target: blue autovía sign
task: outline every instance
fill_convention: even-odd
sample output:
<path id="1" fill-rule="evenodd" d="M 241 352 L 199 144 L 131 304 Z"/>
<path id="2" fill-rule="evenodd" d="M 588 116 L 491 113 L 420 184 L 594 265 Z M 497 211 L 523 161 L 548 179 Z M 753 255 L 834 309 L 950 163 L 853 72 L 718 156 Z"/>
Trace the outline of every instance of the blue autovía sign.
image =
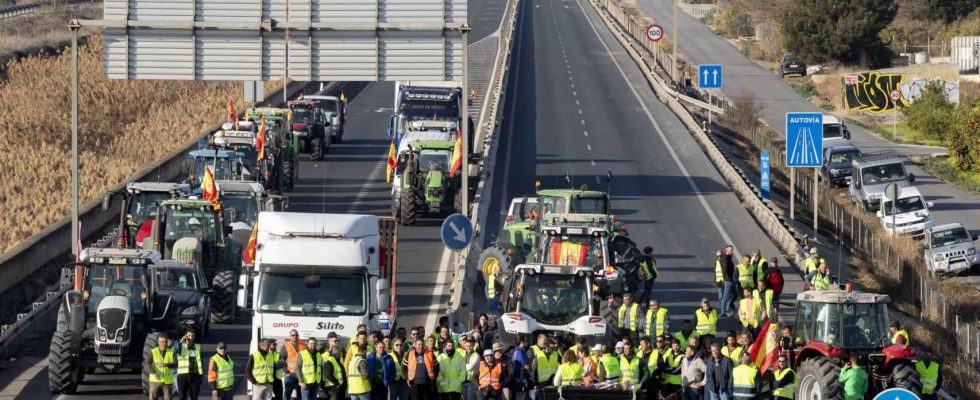
<path id="1" fill-rule="evenodd" d="M 801 112 L 803 113 L 786 113 L 786 166 L 791 168 L 800 167 L 820 167 L 822 163 L 823 117 L 821 113 Z"/>
<path id="2" fill-rule="evenodd" d="M 769 200 L 771 195 L 770 194 L 770 155 L 769 151 L 761 151 L 760 162 L 761 166 L 760 169 L 761 175 L 760 180 L 761 192 L 763 199 Z"/>

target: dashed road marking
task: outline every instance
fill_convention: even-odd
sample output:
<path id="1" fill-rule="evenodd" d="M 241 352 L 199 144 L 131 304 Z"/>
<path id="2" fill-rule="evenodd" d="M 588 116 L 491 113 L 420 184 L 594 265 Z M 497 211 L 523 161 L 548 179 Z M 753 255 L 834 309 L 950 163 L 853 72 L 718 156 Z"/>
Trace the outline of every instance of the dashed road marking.
<path id="1" fill-rule="evenodd" d="M 590 151 L 592 150 L 592 146 L 589 144 L 587 144 L 587 150 Z"/>
<path id="2" fill-rule="evenodd" d="M 587 130 L 584 130 L 583 133 L 585 137 L 588 137 L 589 135 Z"/>
<path id="3" fill-rule="evenodd" d="M 595 160 L 590 160 L 591 166 L 596 166 L 596 164 Z"/>

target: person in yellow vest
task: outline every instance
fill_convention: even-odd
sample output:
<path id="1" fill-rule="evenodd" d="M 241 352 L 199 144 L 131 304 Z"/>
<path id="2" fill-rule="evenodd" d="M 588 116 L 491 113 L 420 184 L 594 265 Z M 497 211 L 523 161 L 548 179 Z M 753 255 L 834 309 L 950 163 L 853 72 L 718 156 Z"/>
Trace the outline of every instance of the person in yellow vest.
<path id="1" fill-rule="evenodd" d="M 901 325 L 897 320 L 889 327 L 889 331 L 891 335 L 891 343 L 894 344 L 910 345 L 909 335 L 906 330 L 901 327 Z"/>
<path id="2" fill-rule="evenodd" d="M 818 269 L 809 281 L 810 286 L 812 290 L 830 290 L 836 288 L 838 285 L 837 280 L 833 277 L 828 268 L 826 263 L 821 263 Z"/>
<path id="3" fill-rule="evenodd" d="M 695 332 L 700 337 L 714 337 L 717 333 L 717 329 L 718 315 L 717 310 L 711 307 L 709 300 L 706 297 L 701 299 L 701 308 L 695 311 L 694 319 L 695 321 Z"/>
<path id="4" fill-rule="evenodd" d="M 273 367 L 275 360 L 273 353 L 269 351 L 269 344 L 268 339 L 263 338 L 258 341 L 257 350 L 251 354 L 246 363 L 244 372 L 246 378 L 252 385 L 252 400 L 272 400 L 274 395 L 272 386 L 274 378 L 274 371 Z"/>
<path id="5" fill-rule="evenodd" d="M 321 355 L 317 350 L 317 339 L 314 337 L 308 337 L 305 349 L 299 352 L 296 365 L 297 371 L 297 376 L 302 400 L 315 400 L 319 391 L 319 383 L 321 382 L 323 361 Z"/>
<path id="6" fill-rule="evenodd" d="M 174 381 L 173 370 L 177 365 L 173 349 L 168 346 L 168 339 L 166 335 L 162 334 L 157 339 L 157 346 L 151 350 L 151 357 L 144 360 L 144 370 L 149 372 L 149 400 L 155 400 L 161 393 L 164 400 L 171 400 L 171 388 Z"/>
<path id="7" fill-rule="evenodd" d="M 737 337 L 736 332 L 730 331 L 727 336 L 725 345 L 721 347 L 720 351 L 722 355 L 731 359 L 733 365 L 737 363 L 740 358 L 740 356 L 744 350 L 743 346 L 739 344 Z"/>
<path id="8" fill-rule="evenodd" d="M 754 283 L 757 281 L 755 265 L 751 263 L 751 259 L 748 255 L 744 255 L 740 263 L 735 266 L 737 288 L 736 293 L 744 293 L 743 290 L 746 289 L 750 290 L 754 287 Z"/>
<path id="9" fill-rule="evenodd" d="M 779 355 L 777 367 L 774 372 L 773 383 L 773 395 L 775 399 L 786 399 L 791 400 L 795 398 L 797 377 L 795 372 L 789 367 L 787 357 L 783 355 Z"/>
<path id="10" fill-rule="evenodd" d="M 678 331 L 673 334 L 673 338 L 678 341 L 683 345 L 687 345 L 689 338 L 695 335 L 695 333 L 690 320 L 684 320 L 682 324 L 682 330 Z"/>
<path id="11" fill-rule="evenodd" d="M 468 336 L 459 339 L 463 349 L 459 352 L 462 355 L 465 369 L 465 376 L 462 385 L 462 400 L 476 400 L 476 374 L 479 368 L 480 356 L 474 349 L 475 345 L 475 340 Z"/>
<path id="12" fill-rule="evenodd" d="M 824 264 L 825 260 L 819 256 L 817 247 L 811 247 L 808 253 L 808 256 L 805 262 L 805 271 L 808 282 L 812 275 L 815 274 L 820 264 Z"/>
<path id="13" fill-rule="evenodd" d="M 394 377 L 389 377 L 386 370 L 386 383 L 388 387 L 388 400 L 410 400 L 410 392 L 406 378 L 406 370 L 407 362 L 406 353 L 403 351 L 404 347 L 402 338 L 396 338 L 393 342 L 393 349 L 389 351 L 384 359 L 384 365 L 388 366 L 393 372 Z"/>
<path id="14" fill-rule="evenodd" d="M 756 248 L 753 252 L 750 261 L 755 267 L 756 274 L 758 279 L 762 279 L 765 272 L 768 268 L 768 262 L 761 254 L 761 249 Z"/>
<path id="15" fill-rule="evenodd" d="M 358 333 L 356 334 L 354 342 L 350 344 L 345 355 L 343 366 L 348 366 L 357 348 L 362 345 L 367 345 L 367 332 L 358 331 Z"/>
<path id="16" fill-rule="evenodd" d="M 646 378 L 644 382 L 644 386 L 647 394 L 647 399 L 656 400 L 663 386 L 664 381 L 664 377 L 663 373 L 666 368 L 665 357 L 669 352 L 669 346 L 666 344 L 669 339 L 668 335 L 659 335 L 654 340 L 655 344 L 646 359 L 640 361 L 646 363 Z"/>
<path id="17" fill-rule="evenodd" d="M 273 391 L 274 399 L 281 399 L 283 391 L 283 381 L 285 374 L 285 361 L 279 352 L 276 339 L 268 339 L 268 349 L 274 360 L 272 367 L 273 369 Z"/>
<path id="18" fill-rule="evenodd" d="M 633 391 L 639 391 L 643 382 L 646 366 L 642 361 L 640 356 L 635 353 L 631 343 L 624 343 L 623 352 L 619 359 L 619 363 L 621 375 L 620 382 L 624 390 Z"/>
<path id="19" fill-rule="evenodd" d="M 643 256 L 641 260 L 639 271 L 641 281 L 643 282 L 643 288 L 641 294 L 637 300 L 640 303 L 646 303 L 650 298 L 655 281 L 658 275 L 657 265 L 656 260 L 653 254 L 653 248 L 649 246 L 642 249 Z"/>
<path id="20" fill-rule="evenodd" d="M 753 298 L 762 301 L 763 318 L 768 318 L 775 321 L 776 317 L 776 305 L 774 302 L 774 291 L 769 288 L 765 280 L 760 279 L 757 282 L 756 288 L 753 292 Z"/>
<path id="21" fill-rule="evenodd" d="M 923 351 L 919 354 L 920 359 L 915 364 L 915 368 L 919 375 L 922 386 L 921 393 L 922 400 L 933 400 L 937 399 L 937 390 L 941 388 L 942 378 L 941 367 L 939 363 L 935 361 L 933 355 L 927 352 Z"/>
<path id="22" fill-rule="evenodd" d="M 603 353 L 600 359 L 599 372 L 602 382 L 607 383 L 618 383 L 621 375 L 621 370 L 620 370 L 618 357 L 614 355 L 607 346 L 603 345 L 602 350 Z"/>
<path id="23" fill-rule="evenodd" d="M 617 315 L 617 327 L 619 330 L 620 337 L 630 337 L 634 343 L 638 342 L 640 320 L 639 305 L 633 301 L 633 296 L 629 293 L 623 294 L 623 304 L 619 307 Z"/>
<path id="24" fill-rule="evenodd" d="M 667 355 L 665 360 L 666 368 L 666 375 L 664 388 L 662 394 L 666 397 L 680 392 L 682 388 L 682 362 L 684 355 L 681 349 L 681 343 L 675 339 L 671 345 L 671 352 Z"/>
<path id="25" fill-rule="evenodd" d="M 648 301 L 648 306 L 642 326 L 642 330 L 646 336 L 653 337 L 661 336 L 668 332 L 670 327 L 669 314 L 669 309 L 660 306 L 658 299 L 652 299 Z"/>
<path id="26" fill-rule="evenodd" d="M 559 366 L 553 379 L 552 384 L 556 387 L 582 386 L 583 368 L 578 359 L 574 350 L 567 350 L 563 356 L 562 362 Z"/>
<path id="27" fill-rule="evenodd" d="M 543 397 L 543 390 L 545 386 L 551 385 L 560 363 L 560 357 L 558 353 L 554 351 L 552 347 L 546 343 L 545 347 L 531 348 L 533 357 L 531 364 L 531 371 L 533 388 L 530 393 L 531 399 L 539 399 Z"/>
<path id="28" fill-rule="evenodd" d="M 348 395 L 353 400 L 370 400 L 371 389 L 370 376 L 366 363 L 365 355 L 367 351 L 367 344 L 352 345 L 353 351 L 351 361 L 347 367 Z"/>
<path id="29" fill-rule="evenodd" d="M 346 394 L 342 389 L 346 384 L 346 375 L 342 365 L 342 352 L 338 343 L 338 335 L 334 332 L 330 332 L 327 337 L 327 346 L 321 354 L 321 358 L 323 361 L 321 379 L 321 389 L 328 400 L 343 400 Z"/>
<path id="30" fill-rule="evenodd" d="M 177 378 L 178 394 L 180 399 L 190 398 L 192 400 L 197 400 L 204 372 L 202 366 L 202 354 L 200 344 L 195 342 L 195 330 L 192 328 L 188 328 L 180 342 L 176 352 L 177 364 Z"/>
<path id="31" fill-rule="evenodd" d="M 733 394 L 735 399 L 755 400 L 759 392 L 762 379 L 759 378 L 758 368 L 751 364 L 751 358 L 748 353 L 743 353 L 740 357 L 739 365 L 733 369 Z"/>
<path id="32" fill-rule="evenodd" d="M 448 340 L 443 343 L 444 351 L 439 354 L 437 358 L 438 368 L 438 374 L 436 384 L 438 393 L 441 400 L 461 400 L 462 384 L 466 376 L 465 363 L 462 354 L 456 351 L 452 340 Z"/>
<path id="33" fill-rule="evenodd" d="M 228 355 L 225 342 L 218 342 L 216 349 L 216 354 L 211 357 L 208 364 L 208 375 L 207 379 L 212 387 L 212 398 L 215 400 L 232 400 L 234 392 L 234 363 Z"/>
<path id="34" fill-rule="evenodd" d="M 762 304 L 760 300 L 753 298 L 752 292 L 748 287 L 743 290 L 743 298 L 740 302 L 738 311 L 739 315 L 739 319 L 744 329 L 749 331 L 753 337 L 757 335 L 758 328 L 762 320 L 763 315 Z"/>

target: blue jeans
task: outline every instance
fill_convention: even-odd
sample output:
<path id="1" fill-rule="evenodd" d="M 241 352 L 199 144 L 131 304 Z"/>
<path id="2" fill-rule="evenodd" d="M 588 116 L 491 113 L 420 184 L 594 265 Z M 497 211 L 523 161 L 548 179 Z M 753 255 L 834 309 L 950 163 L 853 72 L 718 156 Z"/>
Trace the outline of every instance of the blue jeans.
<path id="1" fill-rule="evenodd" d="M 734 312 L 734 282 L 727 282 L 723 282 L 723 286 L 719 289 L 720 297 L 720 312 L 723 314 L 727 313 Z"/>
<path id="2" fill-rule="evenodd" d="M 295 375 L 286 375 L 283 379 L 283 399 L 290 399 L 294 392 L 297 398 L 302 398 L 302 394 L 300 392 L 298 377 Z"/>
<path id="3" fill-rule="evenodd" d="M 351 400 L 370 400 L 370 393 L 367 393 L 363 394 L 351 394 L 350 397 Z"/>
<path id="4" fill-rule="evenodd" d="M 311 384 L 307 384 L 305 388 L 301 388 L 300 393 L 301 391 L 301 400 L 317 400 L 318 386 L 317 382 Z"/>
<path id="5" fill-rule="evenodd" d="M 645 281 L 644 280 L 642 286 L 642 290 L 639 296 L 638 295 L 638 300 L 639 304 L 645 304 L 649 301 L 652 291 L 654 285 L 655 279 L 649 279 Z"/>
<path id="6" fill-rule="evenodd" d="M 471 382 L 462 382 L 462 391 L 461 396 L 462 400 L 476 400 L 476 388 L 474 382 L 470 381 Z"/>
<path id="7" fill-rule="evenodd" d="M 725 392 L 718 392 L 706 391 L 704 392 L 708 395 L 707 400 L 731 400 L 731 395 Z"/>
<path id="8" fill-rule="evenodd" d="M 410 389 L 405 381 L 396 381 L 388 386 L 388 400 L 410 400 Z"/>

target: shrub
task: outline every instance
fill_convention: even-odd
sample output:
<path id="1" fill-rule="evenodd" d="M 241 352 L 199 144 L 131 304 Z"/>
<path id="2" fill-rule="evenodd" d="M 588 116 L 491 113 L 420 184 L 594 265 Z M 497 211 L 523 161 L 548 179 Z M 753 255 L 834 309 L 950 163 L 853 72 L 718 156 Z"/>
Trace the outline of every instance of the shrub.
<path id="1" fill-rule="evenodd" d="M 924 134 L 929 138 L 939 140 L 944 140 L 946 136 L 951 134 L 951 125 L 954 106 L 947 98 L 943 85 L 938 82 L 930 82 L 923 91 L 922 96 L 908 106 L 903 111 L 907 119 L 907 124 L 912 128 Z"/>
<path id="2" fill-rule="evenodd" d="M 807 99 L 820 96 L 815 86 L 810 82 L 795 82 L 791 84 L 793 89 L 801 96 Z"/>

